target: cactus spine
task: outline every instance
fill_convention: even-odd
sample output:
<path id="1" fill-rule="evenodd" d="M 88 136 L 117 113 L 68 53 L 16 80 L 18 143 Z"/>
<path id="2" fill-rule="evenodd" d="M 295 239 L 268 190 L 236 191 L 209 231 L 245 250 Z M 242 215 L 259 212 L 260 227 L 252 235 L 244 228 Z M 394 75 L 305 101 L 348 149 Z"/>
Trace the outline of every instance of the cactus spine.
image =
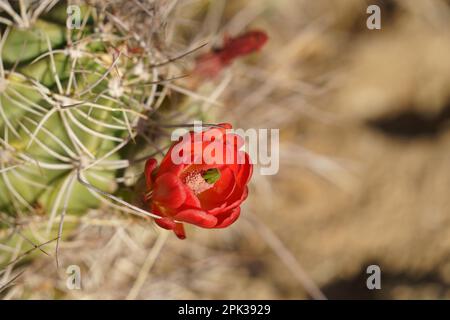
<path id="1" fill-rule="evenodd" d="M 80 3 L 81 25 L 79 29 L 66 28 L 68 2 L 42 1 L 21 1 L 10 3 L 2 0 L 0 6 L 1 37 L 0 50 L 0 235 L 4 244 L 13 248 L 18 236 L 10 237 L 7 230 L 18 221 L 27 217 L 44 216 L 48 218 L 44 237 L 29 236 L 37 240 L 49 239 L 49 234 L 58 232 L 57 221 L 66 214 L 84 214 L 87 209 L 96 207 L 103 201 L 109 201 L 98 190 L 113 193 L 117 190 L 118 174 L 130 165 L 126 148 L 145 149 L 142 145 L 136 148 L 139 128 L 143 124 L 149 126 L 151 117 L 164 101 L 164 86 L 158 83 L 163 77 L 153 67 L 154 61 L 149 53 L 135 55 L 129 47 L 142 44 L 112 23 L 107 22 L 115 19 L 110 13 L 99 10 L 98 6 Z"/>

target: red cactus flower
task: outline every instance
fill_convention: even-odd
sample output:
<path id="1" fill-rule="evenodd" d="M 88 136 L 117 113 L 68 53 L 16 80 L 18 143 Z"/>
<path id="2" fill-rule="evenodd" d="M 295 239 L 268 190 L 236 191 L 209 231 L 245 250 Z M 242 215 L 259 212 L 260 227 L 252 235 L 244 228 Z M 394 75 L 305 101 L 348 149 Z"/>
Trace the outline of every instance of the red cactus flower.
<path id="1" fill-rule="evenodd" d="M 183 223 L 189 223 L 205 228 L 225 228 L 237 220 L 240 214 L 240 205 L 247 198 L 248 192 L 247 185 L 251 177 L 253 168 L 248 154 L 239 150 L 243 144 L 243 139 L 239 136 L 226 130 L 233 128 L 228 124 L 223 124 L 218 128 L 211 128 L 198 132 L 190 132 L 173 144 L 161 162 L 158 169 L 156 159 L 150 159 L 146 162 L 145 175 L 147 191 L 145 198 L 150 210 L 162 218 L 154 220 L 160 227 L 171 230 L 181 239 L 185 238 Z"/>

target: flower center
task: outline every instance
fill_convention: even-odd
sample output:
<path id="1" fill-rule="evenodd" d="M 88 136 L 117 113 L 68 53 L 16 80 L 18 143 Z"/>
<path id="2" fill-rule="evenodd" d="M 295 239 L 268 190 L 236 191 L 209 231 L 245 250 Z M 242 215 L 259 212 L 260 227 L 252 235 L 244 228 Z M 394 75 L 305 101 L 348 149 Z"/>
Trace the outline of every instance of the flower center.
<path id="1" fill-rule="evenodd" d="M 193 191 L 195 195 L 199 194 L 213 187 L 215 182 L 220 178 L 220 171 L 216 169 L 209 169 L 203 172 L 192 172 L 187 175 L 185 179 L 185 184 Z"/>
<path id="2" fill-rule="evenodd" d="M 220 172 L 218 169 L 214 168 L 213 168 L 205 171 L 202 175 L 203 179 L 208 183 L 210 184 L 214 184 L 216 181 L 220 179 Z"/>

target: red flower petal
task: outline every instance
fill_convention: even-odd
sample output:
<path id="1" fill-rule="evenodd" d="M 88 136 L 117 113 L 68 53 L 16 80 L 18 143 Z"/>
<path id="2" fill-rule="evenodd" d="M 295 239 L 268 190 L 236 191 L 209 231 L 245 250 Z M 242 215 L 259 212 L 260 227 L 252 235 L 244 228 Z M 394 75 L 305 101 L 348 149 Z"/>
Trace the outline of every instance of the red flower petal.
<path id="1" fill-rule="evenodd" d="M 160 219 L 155 219 L 155 223 L 162 228 L 169 230 L 173 230 L 176 226 L 176 223 L 170 218 L 158 218 Z"/>
<path id="2" fill-rule="evenodd" d="M 230 212 L 225 213 L 219 217 L 218 218 L 219 221 L 215 227 L 216 228 L 224 228 L 230 225 L 236 221 L 239 218 L 241 209 L 239 208 L 241 207 L 237 207 Z"/>
<path id="3" fill-rule="evenodd" d="M 232 125 L 228 123 L 221 123 L 217 125 L 225 129 L 232 129 Z"/>
<path id="4" fill-rule="evenodd" d="M 209 210 L 208 209 L 208 213 L 216 216 L 220 215 L 224 212 L 227 212 L 241 205 L 243 201 L 247 198 L 248 194 L 248 188 L 247 186 L 243 189 L 236 188 L 234 194 L 227 200 L 228 204 L 225 206 L 223 206 Z"/>
<path id="5" fill-rule="evenodd" d="M 186 199 L 186 194 L 184 188 L 184 186 L 179 178 L 175 174 L 171 173 L 164 173 L 156 179 L 152 196 L 152 200 L 157 202 L 163 206 L 166 206 L 170 208 L 178 208 L 183 204 Z"/>
<path id="6" fill-rule="evenodd" d="M 176 236 L 180 239 L 185 239 L 186 237 L 186 236 L 183 224 L 181 223 L 176 223 L 176 225 L 174 229 L 173 230 Z"/>
<path id="7" fill-rule="evenodd" d="M 161 175 L 165 173 L 170 172 L 178 176 L 185 166 L 184 164 L 175 164 L 172 159 L 172 152 L 175 152 L 174 148 L 180 144 L 182 142 L 177 142 L 179 143 L 176 143 L 170 148 L 161 162 L 161 163 L 158 170 L 158 175 Z"/>
<path id="8" fill-rule="evenodd" d="M 250 162 L 250 159 L 248 154 L 246 152 L 245 157 L 245 164 L 240 165 L 239 171 L 238 172 L 236 176 L 237 183 L 242 187 L 248 184 L 253 172 L 253 166 Z"/>
<path id="9" fill-rule="evenodd" d="M 226 135 L 225 140 L 226 144 L 232 146 L 233 146 L 239 150 L 240 148 L 244 146 L 245 142 L 244 138 L 238 134 L 230 133 Z"/>
<path id="10" fill-rule="evenodd" d="M 153 181 L 152 180 L 152 173 L 155 168 L 156 168 L 157 164 L 157 160 L 152 158 L 151 158 L 146 161 L 144 173 L 145 177 L 146 185 L 148 190 L 151 190 Z"/>
<path id="11" fill-rule="evenodd" d="M 182 207 L 187 209 L 187 208 L 191 209 L 192 208 L 196 208 L 200 209 L 201 208 L 201 204 L 199 200 L 192 190 L 188 187 L 185 184 L 184 187 L 186 195 L 186 199 Z"/>
<path id="12" fill-rule="evenodd" d="M 213 188 L 207 190 L 199 194 L 197 198 L 201 201 L 202 208 L 209 210 L 219 206 L 226 201 L 228 197 L 232 194 L 236 186 L 236 182 L 235 180 L 234 173 L 229 167 L 225 167 L 220 170 L 220 179 L 214 184 Z"/>
<path id="13" fill-rule="evenodd" d="M 235 179 L 233 171 L 228 167 L 226 167 L 220 170 L 220 179 L 216 182 L 211 190 L 212 190 L 219 196 L 224 199 L 226 199 L 231 193 L 234 189 L 235 185 Z"/>
<path id="14" fill-rule="evenodd" d="M 186 222 L 206 228 L 212 228 L 216 225 L 217 221 L 217 218 L 212 215 L 207 214 L 205 211 L 193 209 L 188 209 L 180 212 L 176 215 L 174 217 L 175 220 Z"/>
<path id="15" fill-rule="evenodd" d="M 217 76 L 221 71 L 223 67 L 223 63 L 220 56 L 213 53 L 207 53 L 202 55 L 198 58 L 196 62 L 196 66 L 193 73 L 203 77 L 209 78 L 213 78 Z"/>

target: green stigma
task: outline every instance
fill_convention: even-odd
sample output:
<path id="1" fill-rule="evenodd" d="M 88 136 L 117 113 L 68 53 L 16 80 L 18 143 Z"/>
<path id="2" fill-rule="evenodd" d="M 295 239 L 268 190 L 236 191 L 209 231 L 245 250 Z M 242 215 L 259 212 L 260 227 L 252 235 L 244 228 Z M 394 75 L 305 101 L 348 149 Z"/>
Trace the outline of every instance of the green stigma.
<path id="1" fill-rule="evenodd" d="M 219 170 L 215 168 L 214 168 L 206 170 L 202 175 L 202 178 L 209 184 L 213 184 L 217 181 L 219 180 L 221 175 Z"/>

